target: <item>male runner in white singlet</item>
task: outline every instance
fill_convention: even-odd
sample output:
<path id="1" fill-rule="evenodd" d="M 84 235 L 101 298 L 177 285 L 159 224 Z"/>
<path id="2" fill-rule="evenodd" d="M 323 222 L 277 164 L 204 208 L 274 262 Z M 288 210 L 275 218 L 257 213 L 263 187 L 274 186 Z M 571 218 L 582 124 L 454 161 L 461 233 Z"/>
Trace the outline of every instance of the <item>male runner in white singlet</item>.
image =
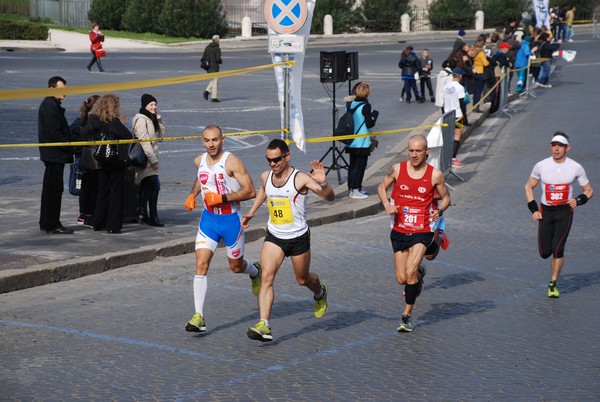
<path id="1" fill-rule="evenodd" d="M 317 319 L 323 317 L 327 310 L 327 287 L 316 274 L 309 272 L 311 255 L 310 246 L 310 232 L 306 219 L 306 203 L 309 189 L 326 201 L 333 201 L 335 196 L 332 188 L 328 185 L 322 162 L 311 161 L 312 174 L 305 174 L 290 166 L 290 151 L 286 142 L 276 138 L 267 147 L 266 158 L 271 170 L 261 173 L 262 183 L 252 207 L 242 219 L 242 226 L 246 228 L 259 207 L 266 201 L 269 209 L 269 218 L 265 240 L 261 252 L 262 282 L 258 298 L 260 321 L 253 327 L 248 329 L 247 336 L 252 339 L 266 342 L 274 340 L 269 323 L 270 315 L 274 299 L 273 283 L 278 270 L 286 257 L 290 257 L 298 284 L 309 288 L 314 294 L 314 314 Z"/>
<path id="2" fill-rule="evenodd" d="M 207 290 L 207 274 L 211 260 L 220 240 L 225 242 L 230 269 L 235 273 L 245 273 L 250 276 L 253 294 L 257 296 L 260 285 L 260 267 L 258 263 L 253 264 L 244 259 L 245 238 L 239 215 L 240 201 L 251 199 L 255 196 L 254 185 L 242 161 L 232 154 L 223 150 L 224 137 L 220 128 L 214 125 L 209 125 L 203 130 L 202 139 L 206 152 L 195 159 L 197 174 L 192 190 L 184 205 L 189 212 L 195 208 L 195 199 L 198 194 L 202 194 L 204 209 L 198 228 L 195 246 L 196 272 L 193 283 L 195 313 L 185 327 L 187 332 L 207 332 L 203 309 Z"/>
<path id="3" fill-rule="evenodd" d="M 534 166 L 529 179 L 525 185 L 525 194 L 533 221 L 538 221 L 538 244 L 540 256 L 545 259 L 552 255 L 551 276 L 547 293 L 549 298 L 556 298 L 560 296 L 556 283 L 564 263 L 564 250 L 568 234 L 572 223 L 573 211 L 576 207 L 584 204 L 592 198 L 593 192 L 585 171 L 580 164 L 567 157 L 567 152 L 571 149 L 568 135 L 562 132 L 555 132 L 551 140 L 550 145 L 552 156 L 539 162 Z M 536 203 L 534 195 L 534 188 L 541 182 L 542 191 L 541 206 Z M 576 180 L 584 193 L 574 198 L 573 193 L 573 186 Z"/>

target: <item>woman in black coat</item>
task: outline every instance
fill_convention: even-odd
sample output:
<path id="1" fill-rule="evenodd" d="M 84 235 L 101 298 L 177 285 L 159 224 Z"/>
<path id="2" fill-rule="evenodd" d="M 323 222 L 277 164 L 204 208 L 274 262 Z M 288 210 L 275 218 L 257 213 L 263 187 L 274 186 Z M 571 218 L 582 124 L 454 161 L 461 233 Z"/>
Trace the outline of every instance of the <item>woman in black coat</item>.
<path id="1" fill-rule="evenodd" d="M 410 103 L 411 99 L 411 89 L 414 93 L 416 102 L 424 102 L 420 96 L 417 88 L 415 74 L 421 70 L 421 64 L 418 58 L 414 52 L 412 46 L 408 46 L 401 54 L 401 57 L 399 63 L 399 68 L 401 69 L 402 79 L 404 83 L 404 89 L 407 103 Z"/>
<path id="2" fill-rule="evenodd" d="M 85 146 L 76 149 L 76 155 L 79 154 L 79 167 L 82 171 L 81 186 L 79 197 L 79 216 L 76 221 L 87 226 L 93 226 L 93 216 L 97 199 L 98 177 L 98 165 L 93 157 L 95 146 Z M 80 111 L 80 116 L 73 121 L 70 127 L 73 141 L 94 141 L 94 134 L 87 132 L 89 114 L 99 95 L 92 95 L 83 102 Z"/>
<path id="3" fill-rule="evenodd" d="M 111 166 L 100 163 L 98 182 L 98 197 L 94 214 L 94 221 L 93 226 L 95 231 L 105 230 L 109 233 L 121 233 L 123 217 L 124 201 L 124 178 L 126 166 L 118 167 Z M 132 139 L 133 135 L 123 123 L 127 116 L 120 116 L 120 100 L 118 96 L 113 94 L 108 94 L 100 97 L 94 105 L 89 116 L 90 132 L 94 132 L 94 139 L 99 140 L 103 131 L 109 139 Z"/>

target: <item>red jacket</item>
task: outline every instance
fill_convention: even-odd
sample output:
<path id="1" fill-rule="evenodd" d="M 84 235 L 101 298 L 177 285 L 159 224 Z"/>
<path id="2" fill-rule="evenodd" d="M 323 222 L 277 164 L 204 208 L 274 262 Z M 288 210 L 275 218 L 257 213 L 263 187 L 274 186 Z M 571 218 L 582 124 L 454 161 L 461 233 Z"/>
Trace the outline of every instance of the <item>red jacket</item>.
<path id="1" fill-rule="evenodd" d="M 102 43 L 105 39 L 104 35 L 100 33 L 96 33 L 95 31 L 90 31 L 89 36 L 91 43 L 91 50 L 94 51 L 102 48 Z"/>

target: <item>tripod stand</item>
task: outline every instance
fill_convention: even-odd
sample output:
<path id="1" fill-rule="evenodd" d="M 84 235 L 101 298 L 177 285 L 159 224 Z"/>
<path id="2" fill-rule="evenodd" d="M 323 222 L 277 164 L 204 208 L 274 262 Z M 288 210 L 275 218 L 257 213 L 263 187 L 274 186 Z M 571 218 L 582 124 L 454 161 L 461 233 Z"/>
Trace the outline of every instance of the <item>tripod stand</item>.
<path id="1" fill-rule="evenodd" d="M 342 153 L 346 146 L 343 146 L 341 150 L 338 147 L 335 140 L 333 140 L 331 145 L 327 151 L 320 160 L 321 163 L 331 152 L 332 156 L 332 164 L 329 166 L 324 166 L 326 169 L 326 175 L 332 170 L 337 171 L 338 181 L 341 185 L 343 182 L 341 175 L 341 169 L 345 169 L 348 170 L 348 163 L 344 157 Z M 336 126 L 337 115 L 336 100 L 336 83 L 333 83 L 332 104 L 332 135 L 335 130 Z"/>

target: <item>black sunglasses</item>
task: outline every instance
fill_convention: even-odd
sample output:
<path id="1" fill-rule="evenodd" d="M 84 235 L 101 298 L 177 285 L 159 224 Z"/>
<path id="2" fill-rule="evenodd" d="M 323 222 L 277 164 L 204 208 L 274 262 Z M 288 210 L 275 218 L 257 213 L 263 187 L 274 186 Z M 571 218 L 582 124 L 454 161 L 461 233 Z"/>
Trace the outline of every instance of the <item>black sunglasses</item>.
<path id="1" fill-rule="evenodd" d="M 268 164 L 273 163 L 278 163 L 288 154 L 286 153 L 283 154 L 279 156 L 274 158 L 270 158 L 266 157 Z"/>

